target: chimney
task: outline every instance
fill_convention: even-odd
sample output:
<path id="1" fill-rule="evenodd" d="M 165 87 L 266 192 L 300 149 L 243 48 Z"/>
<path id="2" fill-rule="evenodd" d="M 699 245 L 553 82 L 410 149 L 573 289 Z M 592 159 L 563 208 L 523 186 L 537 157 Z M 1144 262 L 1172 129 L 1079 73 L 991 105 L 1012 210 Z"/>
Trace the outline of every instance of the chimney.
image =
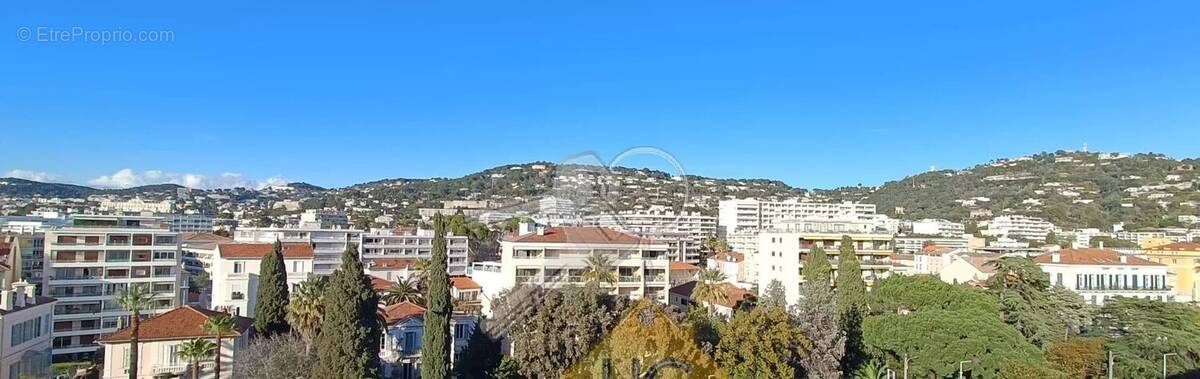
<path id="1" fill-rule="evenodd" d="M 536 227 L 536 231 L 537 235 L 541 236 L 545 235 L 545 227 L 540 225 Z"/>
<path id="2" fill-rule="evenodd" d="M 1052 263 L 1060 263 L 1061 261 L 1061 253 L 1055 252 L 1056 253 L 1052 253 L 1051 258 Z"/>
<path id="3" fill-rule="evenodd" d="M 9 311 L 13 310 L 13 291 L 7 290 L 2 290 L 0 293 L 0 310 Z"/>
<path id="4" fill-rule="evenodd" d="M 1126 255 L 1122 254 L 1121 253 L 1119 260 L 1120 258 L 1120 263 L 1124 264 L 1128 263 L 1128 258 Z"/>
<path id="5" fill-rule="evenodd" d="M 519 224 L 518 222 L 517 234 L 518 236 L 522 236 L 531 233 L 532 229 L 530 224 L 525 222 L 520 222 Z"/>
<path id="6" fill-rule="evenodd" d="M 25 286 L 14 282 L 12 290 L 11 289 L 12 306 L 15 308 L 20 308 L 25 307 L 26 293 Z"/>
<path id="7" fill-rule="evenodd" d="M 1104 247 L 1104 241 L 1102 240 L 1100 241 L 1099 242 L 1099 248 L 1103 249 Z"/>

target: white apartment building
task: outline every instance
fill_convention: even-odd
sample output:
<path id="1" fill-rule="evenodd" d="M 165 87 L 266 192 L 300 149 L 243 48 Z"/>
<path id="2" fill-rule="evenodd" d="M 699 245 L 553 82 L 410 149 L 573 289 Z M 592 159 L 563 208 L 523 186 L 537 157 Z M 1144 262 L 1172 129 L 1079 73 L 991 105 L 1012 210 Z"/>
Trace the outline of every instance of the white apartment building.
<path id="1" fill-rule="evenodd" d="M 811 225 L 799 224 L 787 229 L 771 229 L 762 231 L 759 236 L 758 253 L 756 257 L 757 271 L 757 283 L 760 291 L 765 291 L 772 281 L 776 280 L 783 284 L 788 304 L 794 304 L 798 301 L 803 267 L 808 254 L 814 246 L 821 246 L 830 257 L 836 271 L 838 250 L 844 235 L 852 238 L 861 269 L 860 273 L 870 286 L 875 280 L 885 278 L 891 274 L 892 234 L 864 233 L 833 231 L 834 227 L 818 227 Z"/>
<path id="2" fill-rule="evenodd" d="M 196 214 L 170 214 L 168 215 L 163 215 L 172 231 L 183 233 L 194 232 L 203 232 L 205 233 L 213 231 L 214 221 L 212 215 Z"/>
<path id="3" fill-rule="evenodd" d="M 234 239 L 210 233 L 187 232 L 182 234 L 181 250 L 182 262 L 184 269 L 190 273 L 196 274 L 202 272 L 207 272 L 211 273 L 214 257 L 217 252 L 217 248 L 220 243 L 225 243 L 232 242 Z"/>
<path id="4" fill-rule="evenodd" d="M 6 280 L 4 284 L 24 281 L 41 289 L 44 284 L 44 263 L 45 234 L 40 232 L 32 233 L 14 233 L 2 232 L 0 236 L 0 254 L 8 254 L 3 260 L 10 271 L 6 276 Z"/>
<path id="5" fill-rule="evenodd" d="M 382 308 L 385 327 L 383 339 L 379 355 L 384 377 L 390 378 L 421 379 L 421 350 L 423 341 L 424 323 L 423 319 L 425 308 L 410 302 L 403 302 Z M 450 334 L 451 368 L 461 359 L 461 353 L 465 349 L 478 321 L 478 315 L 456 312 L 451 315 L 450 324 Z"/>
<path id="6" fill-rule="evenodd" d="M 387 266 L 395 266 L 397 262 L 405 262 L 414 263 L 419 259 L 428 259 L 432 257 L 432 242 L 434 235 L 433 230 L 408 228 L 399 228 L 395 229 L 378 229 L 362 234 L 359 241 L 354 241 L 359 245 L 360 257 L 369 271 L 376 264 Z M 445 236 L 447 249 L 447 270 L 450 275 L 465 275 L 470 264 L 469 257 L 469 238 L 465 236 L 455 236 L 447 232 Z"/>
<path id="7" fill-rule="evenodd" d="M 612 229 L 596 227 L 538 227 L 533 232 L 522 226 L 523 234 L 508 237 L 501 241 L 501 271 L 497 291 L 523 284 L 555 288 L 571 285 L 584 285 L 582 274 L 587 266 L 586 259 L 594 253 L 600 254 L 610 258 L 618 279 L 615 284 L 602 283 L 601 286 L 608 289 L 610 293 L 627 296 L 633 299 L 647 298 L 666 303 L 669 286 L 669 246 L 664 243 L 639 237 Z M 474 279 L 485 287 L 490 284 L 474 276 Z M 490 309 L 489 305 L 483 304 L 484 309 Z M 484 302 L 490 302 L 486 295 Z"/>
<path id="8" fill-rule="evenodd" d="M 757 271 L 758 267 L 757 262 L 758 235 L 759 231 L 747 229 L 742 231 L 731 233 L 727 233 L 724 237 L 731 251 L 743 254 L 744 260 L 743 264 L 744 268 L 745 280 L 751 283 L 757 283 Z"/>
<path id="9" fill-rule="evenodd" d="M 234 235 L 235 242 L 248 242 L 271 243 L 279 240 L 285 243 L 304 243 L 313 246 L 314 255 L 313 272 L 323 276 L 331 275 L 341 264 L 341 257 L 349 244 L 356 244 L 360 242 L 363 231 L 355 229 L 326 228 L 308 223 L 297 226 L 279 227 L 246 227 L 237 229 Z"/>
<path id="10" fill-rule="evenodd" d="M 668 243 L 671 248 L 673 259 L 693 263 L 699 263 L 703 241 L 707 238 L 716 236 L 716 217 L 702 215 L 695 212 L 683 212 L 677 213 L 660 207 L 655 209 L 623 212 L 615 214 L 586 216 L 582 219 L 585 225 L 616 229 L 642 237 Z"/>
<path id="11" fill-rule="evenodd" d="M 113 300 L 118 292 L 132 285 L 143 286 L 154 293 L 154 305 L 142 313 L 152 315 L 173 309 L 183 303 L 183 286 L 180 251 L 180 234 L 169 230 L 161 218 L 141 216 L 119 216 L 75 215 L 65 227 L 46 232 L 44 288 L 42 294 L 59 299 L 54 308 L 54 360 L 86 360 L 98 353 L 99 348 L 95 342 L 100 336 L 117 331 L 117 325 L 126 325 L 128 313 Z"/>
<path id="12" fill-rule="evenodd" d="M 309 209 L 300 215 L 300 224 L 313 224 L 318 225 L 323 228 L 348 228 L 350 224 L 349 218 L 346 212 L 334 210 L 319 210 Z"/>
<path id="13" fill-rule="evenodd" d="M 965 232 L 965 228 L 964 224 L 941 219 L 923 219 L 911 222 L 911 233 L 921 235 L 952 237 L 961 237 Z"/>
<path id="14" fill-rule="evenodd" d="M 920 251 L 928 244 L 935 245 L 939 247 L 952 248 L 966 248 L 970 246 L 970 240 L 967 238 L 941 238 L 919 237 L 897 236 L 895 239 L 895 245 L 897 252 L 904 254 L 914 254 Z"/>
<path id="15" fill-rule="evenodd" d="M 54 323 L 53 314 L 55 299 L 47 297 L 35 296 L 33 287 L 27 283 L 18 282 L 0 291 L 0 357 L 0 379 L 49 378 L 52 353 L 52 327 Z"/>
<path id="16" fill-rule="evenodd" d="M 1088 248 L 1084 249 L 1065 249 L 1033 258 L 1050 277 L 1052 285 L 1060 285 L 1081 294 L 1088 303 L 1096 305 L 1103 305 L 1107 299 L 1118 296 L 1151 299 L 1166 301 L 1174 301 L 1174 293 L 1168 284 L 1168 273 L 1167 266 L 1156 262 L 1106 249 Z"/>
<path id="17" fill-rule="evenodd" d="M 811 218 L 856 218 L 875 215 L 876 209 L 874 204 L 855 203 L 851 202 L 830 203 L 805 202 L 798 199 L 791 199 L 784 201 L 769 201 L 753 199 L 733 199 L 720 201 L 718 205 L 718 225 L 719 233 L 725 235 L 748 229 L 758 230 L 772 228 L 775 223 L 784 220 Z"/>
<path id="18" fill-rule="evenodd" d="M 101 211 L 107 211 L 123 213 L 140 213 L 144 212 L 153 213 L 172 213 L 175 209 L 175 203 L 169 200 L 156 201 L 147 201 L 140 198 L 134 198 L 127 200 L 106 199 L 101 201 L 99 207 Z"/>
<path id="19" fill-rule="evenodd" d="M 258 277 L 261 267 L 261 260 L 273 251 L 273 243 L 235 243 L 219 243 L 212 267 L 212 307 L 235 315 L 253 318 L 258 286 Z M 299 284 L 313 275 L 314 250 L 311 245 L 300 243 L 283 243 L 283 257 L 289 288 L 295 289 Z"/>
<path id="20" fill-rule="evenodd" d="M 987 225 L 987 229 L 982 232 L 986 235 L 1025 240 L 1044 240 L 1048 234 L 1055 229 L 1054 225 L 1040 218 L 1018 215 L 1003 215 L 991 219 Z"/>

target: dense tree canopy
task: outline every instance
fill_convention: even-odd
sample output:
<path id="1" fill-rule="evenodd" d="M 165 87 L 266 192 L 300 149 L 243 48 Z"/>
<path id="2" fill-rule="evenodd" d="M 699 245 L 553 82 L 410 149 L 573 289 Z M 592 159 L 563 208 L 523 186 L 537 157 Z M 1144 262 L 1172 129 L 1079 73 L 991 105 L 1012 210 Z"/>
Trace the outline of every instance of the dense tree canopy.
<path id="1" fill-rule="evenodd" d="M 378 296 L 364 272 L 362 264 L 358 257 L 356 246 L 349 244 L 343 254 L 341 267 L 333 273 L 323 297 L 325 304 L 320 333 L 316 343 L 318 356 L 314 370 L 315 377 L 328 378 L 373 378 L 379 375 L 379 351 L 382 328 L 378 319 Z"/>
<path id="2" fill-rule="evenodd" d="M 507 332 L 513 342 L 511 356 L 518 366 L 522 375 L 532 378 L 557 378 L 576 360 L 585 354 L 610 331 L 627 305 L 621 297 L 608 296 L 593 286 L 546 289 L 528 286 L 519 286 L 501 293 L 493 302 L 494 327 Z"/>
<path id="3" fill-rule="evenodd" d="M 996 272 L 987 282 L 988 292 L 997 298 L 1004 321 L 1020 331 L 1030 342 L 1042 347 L 1069 337 L 1073 333 L 1078 334 L 1088 321 L 1090 312 L 1082 297 L 1076 293 L 1060 288 L 1050 287 L 1050 277 L 1032 259 L 1021 257 L 1004 257 L 990 263 L 996 268 Z"/>
<path id="4" fill-rule="evenodd" d="M 1160 375 L 1162 354 L 1173 353 L 1178 355 L 1168 358 L 1168 372 L 1174 374 L 1188 372 L 1195 375 L 1200 374 L 1200 310 L 1186 304 L 1144 299 L 1119 297 L 1109 299 L 1101 309 L 1097 317 L 1097 325 L 1093 330 L 1094 335 L 1105 338 L 1105 347 L 1113 352 L 1117 360 L 1114 369 L 1118 377 L 1149 377 Z"/>
<path id="5" fill-rule="evenodd" d="M 764 307 L 746 312 L 738 312 L 720 329 L 721 340 L 716 349 L 716 360 L 732 378 L 765 379 L 798 377 L 801 370 L 800 360 L 812 346 L 783 307 Z"/>
<path id="6" fill-rule="evenodd" d="M 846 337 L 840 319 L 836 295 L 829 286 L 820 282 L 808 282 L 802 284 L 798 303 L 790 310 L 794 315 L 802 333 L 812 343 L 812 349 L 801 358 L 801 364 L 810 379 L 834 379 L 842 377 L 841 363 L 845 355 Z"/>

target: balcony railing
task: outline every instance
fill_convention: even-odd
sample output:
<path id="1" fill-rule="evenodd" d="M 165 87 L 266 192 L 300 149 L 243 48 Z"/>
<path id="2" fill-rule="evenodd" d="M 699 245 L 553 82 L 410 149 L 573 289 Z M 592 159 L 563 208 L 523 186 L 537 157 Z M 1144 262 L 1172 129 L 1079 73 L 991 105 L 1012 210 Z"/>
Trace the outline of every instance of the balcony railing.
<path id="1" fill-rule="evenodd" d="M 619 282 L 640 282 L 642 281 L 642 277 L 637 275 L 632 275 L 634 276 L 620 276 L 619 278 Z"/>

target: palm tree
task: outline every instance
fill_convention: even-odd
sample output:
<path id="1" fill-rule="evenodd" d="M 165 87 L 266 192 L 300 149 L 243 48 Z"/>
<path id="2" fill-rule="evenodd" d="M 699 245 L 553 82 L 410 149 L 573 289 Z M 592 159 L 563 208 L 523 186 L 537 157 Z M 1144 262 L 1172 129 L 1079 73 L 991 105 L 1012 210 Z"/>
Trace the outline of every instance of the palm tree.
<path id="1" fill-rule="evenodd" d="M 876 362 L 869 362 L 858 369 L 853 376 L 854 379 L 879 379 L 886 378 L 887 376 L 886 368 L 881 366 Z"/>
<path id="2" fill-rule="evenodd" d="M 138 376 L 139 360 L 139 342 L 141 311 L 153 308 L 154 294 L 149 291 L 145 285 L 134 285 L 120 289 L 115 300 L 120 306 L 130 312 L 131 331 L 130 344 L 129 371 L 129 379 L 136 379 Z"/>
<path id="3" fill-rule="evenodd" d="M 221 372 L 222 348 L 222 340 L 224 336 L 233 334 L 235 324 L 233 320 L 228 314 L 221 314 L 209 317 L 205 324 L 203 324 L 203 329 L 210 334 L 215 335 L 216 339 L 217 351 L 214 369 L 215 379 L 220 379 Z"/>
<path id="4" fill-rule="evenodd" d="M 192 366 L 192 375 L 193 379 L 199 379 L 201 370 L 200 362 L 213 356 L 217 349 L 217 345 L 203 338 L 197 338 L 181 344 L 177 354 L 181 358 L 189 361 Z"/>
<path id="5" fill-rule="evenodd" d="M 415 271 L 416 277 L 416 286 L 420 293 L 424 293 L 428 283 L 428 269 L 432 264 L 431 259 L 427 258 L 418 258 L 410 268 L 410 270 Z"/>
<path id="6" fill-rule="evenodd" d="M 422 293 L 412 280 L 404 279 L 396 279 L 380 298 L 387 305 L 391 305 L 407 301 L 418 304 L 423 304 Z"/>
<path id="7" fill-rule="evenodd" d="M 594 284 L 606 283 L 615 285 L 618 279 L 616 270 L 613 269 L 612 259 L 598 252 L 593 252 L 586 260 L 587 266 L 582 274 L 582 276 L 587 283 Z"/>
<path id="8" fill-rule="evenodd" d="M 699 272 L 698 279 L 691 296 L 694 301 L 706 303 L 710 311 L 715 303 L 724 303 L 728 301 L 728 294 L 720 284 L 726 280 L 726 276 L 719 270 L 708 268 L 704 268 Z"/>
<path id="9" fill-rule="evenodd" d="M 310 349 L 319 333 L 324 309 L 323 298 L 326 282 L 319 278 L 314 277 L 300 283 L 295 292 L 292 293 L 287 309 L 286 319 L 291 325 L 293 330 L 297 330 L 306 344 L 306 352 Z"/>

